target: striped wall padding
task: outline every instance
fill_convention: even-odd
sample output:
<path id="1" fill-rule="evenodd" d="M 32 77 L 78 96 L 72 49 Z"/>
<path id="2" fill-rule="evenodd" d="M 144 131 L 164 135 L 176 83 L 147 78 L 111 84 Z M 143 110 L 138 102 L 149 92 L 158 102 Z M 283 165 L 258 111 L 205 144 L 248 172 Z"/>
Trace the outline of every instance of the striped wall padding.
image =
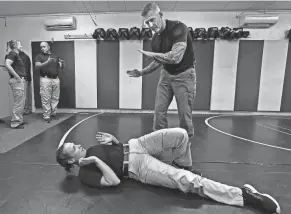
<path id="1" fill-rule="evenodd" d="M 253 112 L 260 111 L 291 112 L 291 46 L 288 40 L 240 40 L 236 41 L 214 40 L 205 41 L 193 40 L 196 61 L 197 83 L 197 92 L 193 110 L 208 111 L 249 111 Z M 118 41 L 74 40 L 76 41 L 56 41 L 52 44 L 51 51 L 65 60 L 67 67 L 60 73 L 61 89 L 60 108 L 88 108 L 111 109 L 134 109 L 153 110 L 157 85 L 159 78 L 160 69 L 146 76 L 138 78 L 127 77 L 126 71 L 130 69 L 141 69 L 151 63 L 137 49 L 141 49 L 151 51 L 151 41 L 132 40 Z M 35 103 L 37 108 L 41 107 L 39 92 L 39 74 L 34 72 Z M 39 42 L 32 42 L 32 53 L 33 61 L 39 50 Z M 174 98 L 169 109 L 176 110 L 177 106 Z"/>

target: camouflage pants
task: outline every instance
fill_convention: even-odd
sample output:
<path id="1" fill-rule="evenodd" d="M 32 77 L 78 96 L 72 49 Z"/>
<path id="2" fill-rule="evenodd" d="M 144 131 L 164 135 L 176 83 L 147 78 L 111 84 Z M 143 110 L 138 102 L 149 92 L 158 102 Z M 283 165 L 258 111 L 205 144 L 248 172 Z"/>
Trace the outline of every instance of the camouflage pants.
<path id="1" fill-rule="evenodd" d="M 59 78 L 55 79 L 48 78 L 44 77 L 40 77 L 40 93 L 42 106 L 43 112 L 43 117 L 44 119 L 48 119 L 52 116 L 50 115 L 55 115 L 57 110 L 57 106 L 59 102 L 60 90 L 60 82 Z"/>
<path id="2" fill-rule="evenodd" d="M 10 78 L 9 81 L 10 86 L 11 86 L 13 97 L 12 114 L 12 116 L 10 125 L 13 129 L 23 123 L 23 113 L 25 104 L 26 92 L 26 80 L 22 79 L 23 80 L 19 83 L 15 78 Z"/>

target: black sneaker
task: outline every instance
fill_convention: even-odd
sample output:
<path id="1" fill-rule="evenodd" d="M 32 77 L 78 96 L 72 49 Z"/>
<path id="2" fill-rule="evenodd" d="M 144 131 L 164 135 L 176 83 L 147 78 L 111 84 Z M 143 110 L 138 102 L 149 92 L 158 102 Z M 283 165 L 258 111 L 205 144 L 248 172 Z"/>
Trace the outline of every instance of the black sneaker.
<path id="1" fill-rule="evenodd" d="M 24 111 L 23 114 L 25 115 L 29 115 L 33 113 L 30 111 Z"/>
<path id="2" fill-rule="evenodd" d="M 13 127 L 11 126 L 12 129 L 24 129 L 24 125 L 22 124 L 17 125 L 19 126 Z"/>
<path id="3" fill-rule="evenodd" d="M 267 194 L 263 194 L 259 192 L 252 186 L 248 184 L 246 184 L 242 187 L 243 197 L 245 205 L 251 205 L 252 207 L 260 209 L 266 212 L 271 214 L 275 213 L 279 214 L 281 212 L 280 207 L 278 203 L 274 198 Z"/>
<path id="4" fill-rule="evenodd" d="M 51 115 L 51 119 L 54 120 L 58 120 L 59 118 L 55 115 Z"/>
<path id="5" fill-rule="evenodd" d="M 49 118 L 45 118 L 43 119 L 46 123 L 50 123 L 51 121 L 51 119 Z"/>

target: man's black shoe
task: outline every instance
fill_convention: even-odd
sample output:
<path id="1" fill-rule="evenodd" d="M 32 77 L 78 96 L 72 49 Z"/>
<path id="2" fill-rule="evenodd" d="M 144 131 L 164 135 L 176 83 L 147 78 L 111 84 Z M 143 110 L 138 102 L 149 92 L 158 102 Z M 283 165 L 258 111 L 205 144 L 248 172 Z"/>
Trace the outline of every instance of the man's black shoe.
<path id="1" fill-rule="evenodd" d="M 58 120 L 59 118 L 55 115 L 51 115 L 51 119 L 54 120 Z"/>

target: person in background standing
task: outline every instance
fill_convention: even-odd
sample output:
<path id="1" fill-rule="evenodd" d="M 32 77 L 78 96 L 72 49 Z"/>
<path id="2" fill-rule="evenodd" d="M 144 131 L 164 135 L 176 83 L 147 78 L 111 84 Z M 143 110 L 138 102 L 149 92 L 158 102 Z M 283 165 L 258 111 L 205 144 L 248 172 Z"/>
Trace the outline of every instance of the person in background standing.
<path id="1" fill-rule="evenodd" d="M 49 123 L 53 119 L 57 119 L 56 113 L 60 95 L 60 89 L 59 68 L 64 69 L 64 61 L 62 60 L 54 54 L 51 53 L 50 49 L 50 45 L 46 42 L 41 42 L 40 47 L 42 52 L 37 55 L 35 59 L 35 66 L 36 70 L 39 70 L 40 74 L 40 93 L 43 112 L 43 118 L 45 122 Z"/>
<path id="2" fill-rule="evenodd" d="M 9 83 L 11 87 L 14 101 L 13 103 L 12 110 L 12 115 L 10 125 L 11 128 L 15 129 L 24 128 L 23 113 L 25 104 L 26 92 L 26 83 L 28 74 L 27 73 L 23 62 L 19 55 L 19 48 L 20 50 L 19 44 L 16 40 L 12 40 L 8 42 L 8 43 L 10 50 L 10 51 L 5 57 L 5 66 L 10 75 Z"/>
<path id="3" fill-rule="evenodd" d="M 18 41 L 19 49 L 19 56 L 23 62 L 27 73 L 26 88 L 26 95 L 24 111 L 24 115 L 26 115 L 31 114 L 32 110 L 32 96 L 31 91 L 32 93 L 31 86 L 31 60 L 29 56 L 24 52 L 23 47 L 20 41 Z"/>

